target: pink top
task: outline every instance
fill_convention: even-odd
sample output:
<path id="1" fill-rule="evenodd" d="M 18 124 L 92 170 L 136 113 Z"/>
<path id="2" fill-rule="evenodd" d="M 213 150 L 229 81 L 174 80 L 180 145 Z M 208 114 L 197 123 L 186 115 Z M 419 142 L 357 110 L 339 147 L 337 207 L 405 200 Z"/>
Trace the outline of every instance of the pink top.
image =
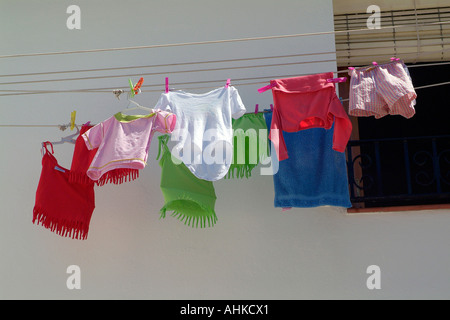
<path id="1" fill-rule="evenodd" d="M 321 128 L 330 129 L 334 122 L 333 148 L 335 151 L 344 152 L 352 130 L 352 125 L 339 99 L 336 94 L 334 83 L 327 80 L 334 77 L 332 72 L 313 75 L 283 79 L 271 80 L 270 86 L 272 90 L 275 108 L 274 108 L 269 137 L 274 145 L 279 161 L 283 160 L 288 158 L 288 151 L 285 144 L 282 131 L 289 132 L 295 132 L 311 128 Z"/>
<path id="2" fill-rule="evenodd" d="M 93 180 L 98 180 L 104 173 L 117 168 L 143 169 L 147 162 L 148 152 L 153 135 L 156 130 L 162 133 L 171 133 L 176 123 L 176 118 L 175 114 L 169 112 L 158 110 L 153 110 L 153 112 L 147 115 L 125 115 L 120 112 L 93 127 L 82 135 L 88 149 L 91 150 L 98 147 L 98 150 L 87 171 L 87 175 Z"/>

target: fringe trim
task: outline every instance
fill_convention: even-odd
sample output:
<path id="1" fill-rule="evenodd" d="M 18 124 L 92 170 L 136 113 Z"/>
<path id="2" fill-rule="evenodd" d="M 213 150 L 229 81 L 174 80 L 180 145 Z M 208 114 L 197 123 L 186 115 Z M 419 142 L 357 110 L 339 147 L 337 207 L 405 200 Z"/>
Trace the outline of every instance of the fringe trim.
<path id="1" fill-rule="evenodd" d="M 173 211 L 170 215 L 175 218 L 176 218 L 182 222 L 184 221 L 184 224 L 189 226 L 198 228 L 200 222 L 200 228 L 205 228 L 207 223 L 208 228 L 209 227 L 213 227 L 217 221 L 218 219 L 214 212 L 212 215 L 203 216 L 201 217 L 196 217 L 190 216 L 178 211 Z M 166 214 L 166 208 L 162 208 L 160 211 L 161 216 L 159 217 L 161 218 L 165 218 Z"/>
<path id="2" fill-rule="evenodd" d="M 251 177 L 252 171 L 255 167 L 257 167 L 259 163 L 255 164 L 236 164 L 232 163 L 227 174 L 224 178 L 227 179 L 232 179 L 236 178 L 238 179 Z M 265 162 L 269 155 L 268 154 L 268 150 L 262 150 L 259 155 L 259 162 Z"/>
<path id="3" fill-rule="evenodd" d="M 225 177 L 226 179 L 243 178 L 247 178 L 251 177 L 252 170 L 258 165 L 256 164 L 245 164 L 241 165 L 231 165 L 229 170 L 226 176 Z"/>
<path id="4" fill-rule="evenodd" d="M 201 228 L 209 227 L 213 227 L 217 223 L 218 219 L 214 210 L 203 205 L 194 200 L 187 196 L 183 196 L 183 197 L 174 201 L 182 200 L 195 202 L 196 204 L 200 206 L 205 213 L 200 216 L 194 216 L 174 209 L 170 215 L 175 218 L 183 222 L 183 220 L 185 225 L 198 228 L 200 223 Z M 165 204 L 160 211 L 160 219 L 166 217 L 167 208 L 168 204 Z"/>
<path id="5" fill-rule="evenodd" d="M 116 184 L 121 184 L 126 182 L 130 182 L 138 178 L 139 176 L 139 169 L 121 168 L 117 168 L 119 169 L 114 169 L 103 174 L 100 179 L 96 181 L 97 186 L 102 186 L 109 183 Z"/>
<path id="6" fill-rule="evenodd" d="M 43 209 L 34 206 L 33 213 L 33 218 L 32 222 L 37 225 L 40 225 L 61 236 L 81 240 L 86 240 L 88 236 L 89 226 L 89 221 L 75 221 L 62 218 L 58 218 L 47 215 Z"/>

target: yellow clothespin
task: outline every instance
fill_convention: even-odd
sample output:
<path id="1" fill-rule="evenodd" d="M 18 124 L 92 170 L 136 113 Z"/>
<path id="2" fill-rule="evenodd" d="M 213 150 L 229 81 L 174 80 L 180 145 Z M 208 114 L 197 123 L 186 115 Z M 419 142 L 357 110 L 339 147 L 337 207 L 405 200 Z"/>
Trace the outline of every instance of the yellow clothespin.
<path id="1" fill-rule="evenodd" d="M 73 111 L 71 114 L 70 129 L 73 130 L 75 126 L 76 111 Z"/>

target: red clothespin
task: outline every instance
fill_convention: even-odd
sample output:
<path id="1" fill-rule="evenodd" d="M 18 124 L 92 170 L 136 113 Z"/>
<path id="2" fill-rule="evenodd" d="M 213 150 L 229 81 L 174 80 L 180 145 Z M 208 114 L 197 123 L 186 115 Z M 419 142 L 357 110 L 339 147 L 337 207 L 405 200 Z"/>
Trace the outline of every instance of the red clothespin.
<path id="1" fill-rule="evenodd" d="M 230 85 L 231 79 L 227 79 L 227 81 L 225 87 L 226 88 L 228 88 Z"/>
<path id="2" fill-rule="evenodd" d="M 273 105 L 274 104 L 270 104 L 271 111 L 273 111 L 273 107 L 274 109 Z"/>
<path id="3" fill-rule="evenodd" d="M 143 79 L 142 77 L 141 77 L 134 87 L 133 90 L 135 94 L 138 94 L 140 91 L 140 89 L 144 80 Z"/>
<path id="4" fill-rule="evenodd" d="M 346 82 L 347 78 L 345 77 L 342 77 L 338 78 L 331 78 L 327 79 L 327 83 L 339 83 Z"/>
<path id="5" fill-rule="evenodd" d="M 259 111 L 259 106 L 257 103 L 255 106 L 255 113 L 256 115 Z"/>
<path id="6" fill-rule="evenodd" d="M 169 91 L 169 81 L 167 76 L 165 79 L 165 93 L 168 93 Z"/>

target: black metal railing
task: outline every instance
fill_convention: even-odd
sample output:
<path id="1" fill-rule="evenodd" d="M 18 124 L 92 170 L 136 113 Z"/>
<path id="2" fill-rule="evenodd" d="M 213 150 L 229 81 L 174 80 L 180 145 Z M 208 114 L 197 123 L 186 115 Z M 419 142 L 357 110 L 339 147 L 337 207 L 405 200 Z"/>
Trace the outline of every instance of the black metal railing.
<path id="1" fill-rule="evenodd" d="M 347 163 L 350 197 L 352 203 L 363 203 L 367 206 L 379 206 L 438 203 L 450 203 L 450 135 L 383 139 L 373 139 L 349 141 L 347 148 Z"/>

